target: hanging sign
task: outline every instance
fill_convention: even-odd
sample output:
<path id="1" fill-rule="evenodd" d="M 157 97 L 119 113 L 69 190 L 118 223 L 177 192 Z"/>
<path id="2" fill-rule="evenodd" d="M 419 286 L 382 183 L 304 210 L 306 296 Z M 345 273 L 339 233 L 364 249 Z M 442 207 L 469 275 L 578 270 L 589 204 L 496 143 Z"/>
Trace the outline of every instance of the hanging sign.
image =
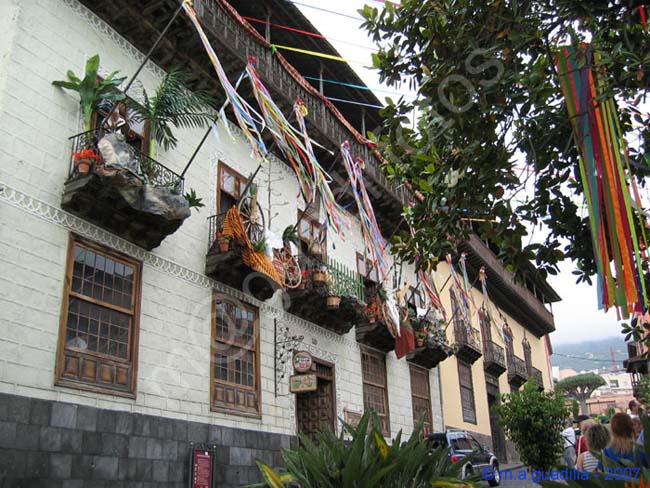
<path id="1" fill-rule="evenodd" d="M 192 466 L 192 488 L 212 488 L 212 465 L 213 465 L 212 461 L 213 451 L 193 449 Z"/>
<path id="2" fill-rule="evenodd" d="M 316 374 L 312 373 L 310 374 L 302 374 L 292 375 L 289 380 L 290 388 L 290 393 L 302 393 L 309 392 L 317 390 L 317 378 Z"/>
<path id="3" fill-rule="evenodd" d="M 311 370 L 313 362 L 312 357 L 310 353 L 305 351 L 299 351 L 294 354 L 293 359 L 293 366 L 296 373 L 305 373 Z"/>

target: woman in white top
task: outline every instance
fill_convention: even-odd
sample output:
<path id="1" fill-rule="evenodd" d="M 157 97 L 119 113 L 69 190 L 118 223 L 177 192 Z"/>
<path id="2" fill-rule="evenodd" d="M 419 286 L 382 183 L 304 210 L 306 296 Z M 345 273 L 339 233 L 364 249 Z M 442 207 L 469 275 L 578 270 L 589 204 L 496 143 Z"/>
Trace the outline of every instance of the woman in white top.
<path id="1" fill-rule="evenodd" d="M 607 447 L 610 441 L 610 434 L 608 429 L 602 424 L 597 424 L 590 427 L 585 434 L 587 447 L 588 450 L 580 454 L 575 467 L 580 471 L 593 472 L 598 470 L 599 459 L 591 453 L 593 452 L 600 453 L 603 449 Z"/>

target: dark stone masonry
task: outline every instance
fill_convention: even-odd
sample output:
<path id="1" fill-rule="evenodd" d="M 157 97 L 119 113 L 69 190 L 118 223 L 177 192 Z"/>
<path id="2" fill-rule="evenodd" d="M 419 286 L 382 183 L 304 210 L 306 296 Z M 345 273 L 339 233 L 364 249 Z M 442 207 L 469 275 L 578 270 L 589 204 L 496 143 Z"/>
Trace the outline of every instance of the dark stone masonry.
<path id="1" fill-rule="evenodd" d="M 10 395 L 0 394 L 0 488 L 188 488 L 190 446 L 203 443 L 216 446 L 216 488 L 230 488 L 262 481 L 254 460 L 260 459 L 273 466 L 281 466 L 281 449 L 295 445 L 295 437 L 131 413 Z"/>

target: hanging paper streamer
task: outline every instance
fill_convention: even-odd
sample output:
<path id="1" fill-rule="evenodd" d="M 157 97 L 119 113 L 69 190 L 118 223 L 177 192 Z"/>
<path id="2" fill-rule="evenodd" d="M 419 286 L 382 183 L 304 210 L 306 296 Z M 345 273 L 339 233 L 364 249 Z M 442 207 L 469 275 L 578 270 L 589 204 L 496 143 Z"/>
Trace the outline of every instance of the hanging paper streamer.
<path id="1" fill-rule="evenodd" d="M 321 194 L 323 204 L 327 212 L 330 223 L 337 233 L 342 234 L 342 227 L 350 227 L 349 219 L 343 214 L 343 209 L 336 201 L 329 185 L 331 179 L 316 159 L 312 146 L 312 142 L 307 133 L 304 119 L 307 114 L 307 109 L 304 103 L 298 100 L 293 108 L 301 130 L 294 128 L 287 120 L 280 109 L 273 100 L 268 90 L 263 83 L 254 65 L 255 59 L 250 56 L 246 69 L 246 74 L 251 83 L 253 94 L 259 105 L 262 118 L 266 126 L 272 134 L 278 147 L 289 162 L 297 176 L 304 199 L 309 203 L 315 200 L 316 190 Z"/>
<path id="2" fill-rule="evenodd" d="M 375 217 L 374 211 L 363 178 L 363 171 L 364 163 L 361 158 L 353 158 L 350 151 L 350 145 L 348 141 L 341 143 L 341 153 L 344 165 L 347 172 L 350 184 L 358 209 L 362 232 L 366 247 L 370 249 L 371 258 L 383 281 L 387 278 L 388 270 L 388 262 L 384 239 Z"/>
<path id="3" fill-rule="evenodd" d="M 465 286 L 462 279 L 458 274 L 452 262 L 452 258 L 450 254 L 447 254 L 446 260 L 450 268 L 450 272 L 452 281 L 452 286 L 456 289 L 456 293 L 461 314 L 466 321 L 469 322 L 470 314 L 470 305 L 475 306 L 471 293 Z M 465 253 L 462 252 L 460 262 L 462 268 L 464 265 Z M 465 270 L 463 273 L 466 274 Z"/>
<path id="4" fill-rule="evenodd" d="M 208 56 L 214 67 L 219 81 L 223 88 L 227 98 L 227 102 L 231 105 L 236 119 L 239 126 L 252 146 L 254 155 L 261 158 L 267 154 L 267 150 L 261 136 L 261 132 L 252 114 L 256 113 L 252 108 L 237 92 L 228 79 L 226 74 L 218 58 L 198 20 L 196 13 L 189 1 L 185 0 L 183 4 L 184 11 L 193 24 L 200 38 Z M 224 108 L 220 113 L 223 121 L 226 122 Z M 258 122 L 261 122 L 258 113 Z M 227 127 L 227 123 L 223 124 Z"/>
<path id="5" fill-rule="evenodd" d="M 629 190 L 625 179 L 624 166 L 629 164 L 614 99 L 599 100 L 598 96 L 606 91 L 603 75 L 599 73 L 599 57 L 591 51 L 591 47 L 585 43 L 579 50 L 572 47 L 561 49 L 555 60 L 562 89 L 573 128 L 574 137 L 580 153 L 579 168 L 584 192 L 590 214 L 589 218 L 598 277 L 598 295 L 600 308 L 616 307 L 620 315 L 627 317 L 629 313 L 641 312 L 646 303 L 646 293 L 643 279 L 639 246 L 633 219 Z"/>

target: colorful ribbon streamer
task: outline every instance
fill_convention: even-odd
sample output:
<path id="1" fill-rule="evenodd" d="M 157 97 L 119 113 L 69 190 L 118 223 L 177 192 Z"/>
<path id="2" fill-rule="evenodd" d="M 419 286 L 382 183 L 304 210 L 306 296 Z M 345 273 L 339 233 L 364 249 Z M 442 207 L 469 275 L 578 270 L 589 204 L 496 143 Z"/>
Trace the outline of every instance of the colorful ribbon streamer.
<path id="1" fill-rule="evenodd" d="M 629 161 L 624 140 L 621 131 L 615 103 L 612 98 L 599 100 L 606 88 L 603 76 L 599 72 L 599 57 L 593 53 L 589 45 L 583 44 L 580 49 L 570 47 L 562 49 L 557 55 L 555 60 L 562 89 L 573 128 L 574 137 L 580 153 L 579 168 L 585 197 L 590 211 L 589 219 L 598 277 L 599 308 L 616 307 L 619 314 L 625 317 L 634 312 L 640 313 L 646 304 L 646 292 L 642 272 L 639 244 L 634 224 L 629 191 L 624 172 L 624 164 L 629 169 Z M 591 66 L 596 66 L 592 72 Z"/>
<path id="2" fill-rule="evenodd" d="M 371 257 L 383 281 L 387 278 L 389 266 L 385 245 L 385 241 L 381 233 L 363 178 L 363 171 L 364 163 L 361 158 L 353 158 L 350 151 L 350 145 L 347 140 L 341 144 L 341 154 L 351 187 L 358 209 L 362 232 L 366 246 L 370 251 Z"/>
<path id="3" fill-rule="evenodd" d="M 232 106 L 233 111 L 238 124 L 245 136 L 249 141 L 256 157 L 263 158 L 268 152 L 261 135 L 261 130 L 258 128 L 252 113 L 255 113 L 251 106 L 239 95 L 228 79 L 216 53 L 212 47 L 205 33 L 198 20 L 196 13 L 194 9 L 189 1 L 184 1 L 183 6 L 185 13 L 193 24 L 212 63 L 220 83 L 224 89 L 228 103 Z M 223 108 L 220 112 L 223 121 L 226 122 L 225 112 Z M 226 128 L 228 123 L 224 123 Z"/>
<path id="4" fill-rule="evenodd" d="M 251 83 L 253 94 L 259 105 L 261 114 L 266 126 L 272 134 L 277 145 L 292 167 L 298 179 L 303 197 L 307 203 L 314 201 L 317 190 L 319 192 L 328 215 L 329 221 L 337 233 L 342 234 L 342 227 L 350 228 L 349 219 L 344 215 L 342 207 L 337 203 L 329 185 L 331 179 L 319 163 L 312 148 L 312 141 L 308 136 L 305 122 L 305 118 L 308 113 L 306 105 L 299 99 L 294 106 L 294 111 L 300 130 L 294 128 L 287 120 L 280 109 L 273 100 L 268 90 L 263 83 L 254 65 L 254 59 L 250 57 L 246 69 L 246 74 Z"/>

